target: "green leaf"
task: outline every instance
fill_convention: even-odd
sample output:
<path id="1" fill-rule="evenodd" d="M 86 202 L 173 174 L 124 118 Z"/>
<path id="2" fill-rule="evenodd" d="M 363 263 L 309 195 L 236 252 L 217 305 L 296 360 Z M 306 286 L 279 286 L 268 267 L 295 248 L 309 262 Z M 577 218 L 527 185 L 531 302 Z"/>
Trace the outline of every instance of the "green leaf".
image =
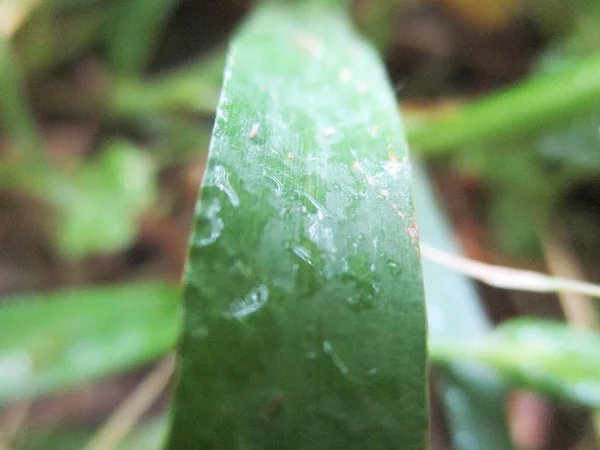
<path id="1" fill-rule="evenodd" d="M 23 82 L 20 71 L 9 40 L 0 34 L 0 87 L 0 122 L 2 131 L 13 143 L 21 154 L 28 159 L 39 158 L 42 154 L 42 140 L 34 119 L 29 107 L 23 87 Z"/>
<path id="2" fill-rule="evenodd" d="M 179 377 L 169 449 L 208 448 L 285 448 L 424 449 L 427 419 L 426 393 L 424 300 L 417 236 L 410 191 L 410 163 L 393 93 L 376 53 L 354 34 L 342 10 L 316 2 L 312 5 L 265 5 L 250 18 L 231 45 L 205 176 L 197 208 L 185 278 L 185 325 L 178 360 Z"/>
<path id="3" fill-rule="evenodd" d="M 3 299 L 0 309 L 0 402 L 12 399 L 35 396 L 51 392 L 129 368 L 162 355 L 173 345 L 179 330 L 179 294 L 177 288 L 161 283 L 139 284 L 69 290 L 60 292 L 26 295 Z"/>
<path id="4" fill-rule="evenodd" d="M 457 450 L 507 450 L 513 447 L 504 418 L 504 401 L 505 387 L 494 372 L 478 364 L 468 364 L 455 362 L 435 371 L 435 387 L 447 413 L 453 446 Z M 427 303 L 429 334 L 431 338 L 440 340 L 461 338 L 476 339 L 487 334 L 492 326 L 483 309 L 475 287 L 469 279 L 455 271 L 439 265 L 425 259 L 423 263 L 423 274 Z M 422 241 L 439 249 L 454 253 L 458 252 L 450 228 L 436 202 L 426 172 L 417 162 L 413 167 L 414 198 Z"/>
<path id="5" fill-rule="evenodd" d="M 154 169 L 150 157 L 132 145 L 125 142 L 114 142 L 106 146 L 94 160 L 85 163 L 69 174 L 57 174 L 49 179 L 47 184 L 40 185 L 40 194 L 56 206 L 58 215 L 56 229 L 58 244 L 65 253 L 73 257 L 81 257 L 91 253 L 105 253 L 118 250 L 130 244 L 136 236 L 141 214 L 153 204 L 155 195 Z"/>
<path id="6" fill-rule="evenodd" d="M 168 413 L 164 413 L 160 416 L 147 423 L 138 426 L 127 440 L 118 446 L 118 450 L 159 450 L 164 448 L 164 442 L 167 435 L 169 422 L 168 419 Z"/>
<path id="7" fill-rule="evenodd" d="M 222 79 L 222 70 L 225 60 L 225 53 L 216 52 L 205 56 L 191 64 L 183 66 L 149 80 L 143 80 L 133 77 L 118 77 L 109 90 L 106 97 L 107 108 L 111 114 L 121 118 L 146 116 L 155 114 L 176 113 L 184 112 L 213 115 L 218 101 L 219 89 Z"/>
<path id="8" fill-rule="evenodd" d="M 569 169 L 570 181 L 573 182 L 574 175 L 583 175 L 598 174 L 600 170 L 600 137 L 598 131 L 598 125 L 600 121 L 600 110 L 596 110 L 593 114 L 577 118 L 569 122 L 563 127 L 543 135 L 536 142 L 536 150 L 551 163 Z"/>
<path id="9" fill-rule="evenodd" d="M 433 360 L 443 363 L 447 363 L 461 360 L 479 362 L 495 368 L 514 384 L 596 408 L 600 407 L 600 335 L 593 332 L 579 330 L 562 323 L 529 319 L 516 319 L 504 323 L 493 333 L 484 338 L 473 340 L 456 341 L 435 339 L 430 341 L 430 354 Z"/>
<path id="10" fill-rule="evenodd" d="M 102 35 L 101 30 L 108 24 L 110 17 L 110 13 L 114 8 L 114 1 L 77 0 L 65 1 L 38 1 L 29 16 L 27 21 L 19 31 L 13 40 L 22 69 L 25 74 L 30 75 L 50 70 L 71 60 L 82 53 L 96 43 Z"/>
<path id="11" fill-rule="evenodd" d="M 409 122 L 408 135 L 411 147 L 429 154 L 440 153 L 460 149 L 467 151 L 478 150 L 475 144 L 512 141 L 544 131 L 552 130 L 556 126 L 576 117 L 585 115 L 594 111 L 600 101 L 600 55 L 593 55 L 584 60 L 552 72 L 535 76 L 524 82 L 478 101 L 451 109 L 428 120 Z"/>
<path id="12" fill-rule="evenodd" d="M 112 69 L 119 74 L 136 74 L 143 70 L 149 60 L 160 30 L 165 26 L 166 19 L 176 4 L 176 0 L 120 0 L 113 17 L 113 26 L 108 28 L 107 38 L 108 42 L 108 59 Z"/>
<path id="13" fill-rule="evenodd" d="M 67 257 L 78 258 L 95 253 L 108 253 L 122 249 L 132 243 L 137 234 L 141 216 L 154 202 L 156 192 L 155 165 L 150 156 L 126 141 L 118 141 L 105 145 L 95 158 L 66 169 L 40 164 L 36 160 L 8 164 L 0 168 L 0 186 L 7 186 L 24 190 L 48 202 L 55 210 L 54 232 L 57 246 Z"/>

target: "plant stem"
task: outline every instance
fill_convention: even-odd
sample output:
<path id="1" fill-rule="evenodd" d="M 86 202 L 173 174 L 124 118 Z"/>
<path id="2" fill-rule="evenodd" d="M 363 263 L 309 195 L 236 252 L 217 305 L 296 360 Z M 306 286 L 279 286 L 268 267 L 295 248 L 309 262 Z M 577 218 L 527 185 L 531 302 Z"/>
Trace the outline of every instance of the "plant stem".
<path id="1" fill-rule="evenodd" d="M 541 239 L 549 269 L 552 273 L 560 276 L 565 275 L 580 279 L 584 278 L 584 271 L 577 257 L 568 244 L 566 234 L 563 227 L 554 226 L 554 229 L 548 230 L 542 234 Z M 590 299 L 577 292 L 558 292 L 560 303 L 567 321 L 576 327 L 589 330 L 598 330 L 600 326 L 596 309 Z M 596 440 L 600 442 L 600 409 L 596 409 L 591 412 Z"/>
<path id="2" fill-rule="evenodd" d="M 153 369 L 150 373 L 136 388 L 87 444 L 84 450 L 105 450 L 114 449 L 119 443 L 134 427 L 143 415 L 155 402 L 158 397 L 164 390 L 170 381 L 173 371 L 175 363 L 174 355 L 170 355 Z"/>
<path id="3" fill-rule="evenodd" d="M 421 248 L 423 258 L 454 270 L 491 286 L 504 289 L 512 289 L 533 292 L 548 292 L 567 293 L 571 295 L 584 298 L 587 304 L 592 305 L 590 301 L 582 296 L 589 296 L 600 298 L 600 286 L 570 278 L 549 276 L 538 272 L 494 265 L 481 262 L 448 253 L 430 246 L 422 241 Z M 580 312 L 577 317 L 582 317 Z"/>

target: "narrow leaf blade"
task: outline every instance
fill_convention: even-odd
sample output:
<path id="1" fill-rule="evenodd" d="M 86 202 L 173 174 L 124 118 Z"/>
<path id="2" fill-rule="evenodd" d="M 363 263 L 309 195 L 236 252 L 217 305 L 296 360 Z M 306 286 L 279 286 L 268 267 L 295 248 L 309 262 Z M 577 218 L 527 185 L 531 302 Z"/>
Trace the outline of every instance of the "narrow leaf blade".
<path id="1" fill-rule="evenodd" d="M 197 210 L 185 280 L 185 327 L 179 355 L 179 384 L 176 394 L 170 448 L 287 448 L 424 449 L 426 432 L 425 357 L 425 313 L 418 245 L 410 191 L 410 173 L 407 149 L 392 90 L 376 54 L 355 35 L 341 10 L 316 3 L 312 5 L 264 6 L 249 19 L 231 46 L 208 162 Z"/>

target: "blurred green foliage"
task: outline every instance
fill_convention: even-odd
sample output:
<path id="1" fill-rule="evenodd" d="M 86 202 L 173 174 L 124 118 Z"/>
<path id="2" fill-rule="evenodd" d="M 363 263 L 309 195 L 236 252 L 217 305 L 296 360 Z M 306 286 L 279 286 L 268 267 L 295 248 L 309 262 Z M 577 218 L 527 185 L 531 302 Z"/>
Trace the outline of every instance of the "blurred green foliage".
<path id="1" fill-rule="evenodd" d="M 29 398 L 55 392 L 156 359 L 171 349 L 177 337 L 181 318 L 180 313 L 179 293 L 177 287 L 157 282 L 150 282 L 100 287 L 90 287 L 37 294 L 13 296 L 4 299 L 0 311 L 0 405 L 11 399 Z"/>
<path id="2" fill-rule="evenodd" d="M 436 369 L 436 381 L 435 388 L 447 412 L 452 444 L 456 450 L 501 449 L 509 450 L 513 448 L 503 411 L 503 405 L 507 387 L 500 381 L 498 374 L 482 365 L 452 361 Z M 429 330 L 429 339 L 444 341 L 456 339 L 477 340 L 488 334 L 492 328 L 492 324 L 486 314 L 473 282 L 457 272 L 424 259 L 423 264 L 423 278 L 426 296 Z M 433 189 L 421 162 L 415 159 L 413 163 L 413 192 L 421 241 L 438 249 L 454 253 L 460 252 L 453 239 L 452 231 L 435 199 Z"/>
<path id="3" fill-rule="evenodd" d="M 0 38 L 0 125 L 3 141 L 0 156 L 0 189 L 23 191 L 45 202 L 51 211 L 53 244 L 61 256 L 77 263 L 91 255 L 122 252 L 135 241 L 142 217 L 156 207 L 160 170 L 206 151 L 225 61 L 223 48 L 197 54 L 173 68 L 151 65 L 179 2 L 172 0 L 145 1 L 105 0 L 40 0 L 13 35 Z M 585 246 L 597 241 L 594 212 L 574 216 L 563 206 L 575 188 L 598 179 L 600 168 L 599 110 L 600 98 L 600 36 L 598 0 L 527 0 L 526 14 L 540 29 L 548 44 L 532 64 L 532 74 L 519 84 L 456 107 L 451 113 L 418 118 L 407 113 L 407 133 L 413 148 L 426 162 L 438 160 L 464 174 L 474 175 L 485 184 L 485 216 L 492 239 L 503 254 L 528 259 L 541 257 L 540 235 L 557 217 L 569 220 L 577 240 Z M 152 360 L 173 348 L 179 322 L 178 295 L 174 287 L 151 283 L 53 292 L 2 299 L 0 306 L 0 400 L 29 398 L 57 391 Z M 441 393 L 457 388 L 475 399 L 490 394 L 492 405 L 502 402 L 503 386 L 494 375 L 512 384 L 598 408 L 599 402 L 598 336 L 553 323 L 526 321 L 507 323 L 491 334 L 475 292 L 459 275 L 446 273 L 447 285 L 425 261 L 426 287 L 454 331 L 441 332 L 432 321 L 431 355 L 441 365 L 438 387 Z M 46 150 L 44 122 L 54 114 L 61 120 L 69 117 L 94 118 L 102 130 L 92 149 L 73 164 L 58 164 Z M 398 9 L 413 3 L 392 0 L 357 3 L 356 21 L 379 49 L 390 49 Z M 492 432 L 503 443 L 503 419 L 492 415 L 485 428 L 473 424 L 490 412 L 475 400 L 463 415 L 449 402 L 446 406 L 455 434 L 465 427 L 477 430 L 480 437 Z M 429 231 L 430 220 L 421 218 L 423 234 L 441 248 L 456 250 L 442 226 Z M 163 423 L 152 425 L 126 448 L 151 448 Z M 79 447 L 91 433 L 68 431 L 54 448 Z M 84 70 L 90 60 L 99 65 L 98 79 L 86 78 L 79 85 L 68 78 Z M 478 340 L 458 339 L 460 332 L 471 329 Z M 39 439 L 38 448 L 52 448 L 47 436 Z M 449 298 L 458 291 L 465 294 L 460 300 Z M 44 94 L 41 98 L 32 94 L 37 87 Z M 482 368 L 481 364 L 495 368 L 495 374 Z M 437 214 L 432 205 L 426 217 Z M 63 86 L 52 81 L 69 79 Z M 459 310 L 464 317 L 451 316 Z"/>
<path id="4" fill-rule="evenodd" d="M 577 330 L 566 324 L 532 319 L 514 319 L 499 326 L 493 333 L 482 339 L 466 340 L 432 339 L 430 343 L 430 355 L 433 361 L 447 363 L 455 361 L 469 361 L 482 363 L 495 368 L 516 386 L 542 391 L 552 395 L 595 408 L 600 407 L 600 335 L 595 332 Z"/>
<path id="5" fill-rule="evenodd" d="M 113 252 L 129 245 L 136 237 L 141 216 L 154 203 L 156 191 L 154 168 L 151 157 L 128 142 L 113 142 L 101 148 L 97 157 L 83 163 L 69 173 L 57 175 L 38 187 L 40 195 L 47 199 L 56 208 L 57 216 L 55 227 L 58 245 L 63 252 L 71 257 L 79 258 L 89 254 L 97 254 Z"/>

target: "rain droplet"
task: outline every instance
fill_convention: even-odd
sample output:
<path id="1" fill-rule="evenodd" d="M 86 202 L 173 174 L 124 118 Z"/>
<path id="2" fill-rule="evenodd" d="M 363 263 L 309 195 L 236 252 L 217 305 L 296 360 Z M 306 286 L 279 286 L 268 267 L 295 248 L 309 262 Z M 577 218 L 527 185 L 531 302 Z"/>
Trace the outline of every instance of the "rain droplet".
<path id="1" fill-rule="evenodd" d="M 230 306 L 230 315 L 238 319 L 250 315 L 257 311 L 265 305 L 266 305 L 269 294 L 269 291 L 266 285 L 262 284 L 257 287 L 252 289 L 245 297 L 244 299 L 237 299 L 232 302 Z"/>
<path id="2" fill-rule="evenodd" d="M 305 192 L 298 192 L 304 200 L 302 201 L 303 205 L 303 212 L 306 210 L 312 214 L 320 213 L 323 217 L 327 212 L 323 205 L 318 202 L 314 197 L 309 194 Z"/>
<path id="3" fill-rule="evenodd" d="M 275 183 L 275 188 L 274 192 L 276 196 L 280 196 L 282 194 L 283 190 L 283 183 L 277 178 L 271 175 L 267 175 L 267 177 Z"/>
<path id="4" fill-rule="evenodd" d="M 346 299 L 347 302 L 354 311 L 363 311 L 371 309 L 375 306 L 373 301 L 376 291 L 373 282 L 363 280 L 351 274 L 342 274 L 342 280 L 347 287 L 349 294 Z"/>
<path id="5" fill-rule="evenodd" d="M 201 326 L 192 330 L 191 335 L 196 338 L 201 339 L 205 338 L 209 333 L 207 328 L 203 326 Z"/>
<path id="6" fill-rule="evenodd" d="M 333 363 L 343 375 L 348 375 L 348 369 L 344 362 L 341 360 L 337 354 L 333 349 L 329 341 L 323 341 L 323 353 L 329 357 Z"/>
<path id="7" fill-rule="evenodd" d="M 231 203 L 234 207 L 238 207 L 240 203 L 239 197 L 231 184 L 229 180 L 230 175 L 224 167 L 220 165 L 216 165 L 213 169 L 211 175 L 212 180 L 212 184 L 217 187 L 220 191 L 225 192 L 229 199 Z"/>
<path id="8" fill-rule="evenodd" d="M 391 259 L 386 262 L 386 267 L 389 273 L 393 275 L 398 275 L 402 272 L 402 268 L 401 265 Z"/>
<path id="9" fill-rule="evenodd" d="M 218 215 L 221 209 L 218 199 L 214 198 L 204 214 L 198 218 L 197 231 L 198 235 L 208 234 L 208 236 L 200 237 L 196 240 L 196 245 L 203 247 L 214 243 L 218 238 L 224 228 L 224 224 L 222 220 Z M 208 231 L 208 233 L 204 232 Z"/>
<path id="10" fill-rule="evenodd" d="M 310 265 L 313 266 L 312 256 L 311 251 L 301 246 L 297 246 L 292 249 L 293 253 L 305 262 Z"/>

